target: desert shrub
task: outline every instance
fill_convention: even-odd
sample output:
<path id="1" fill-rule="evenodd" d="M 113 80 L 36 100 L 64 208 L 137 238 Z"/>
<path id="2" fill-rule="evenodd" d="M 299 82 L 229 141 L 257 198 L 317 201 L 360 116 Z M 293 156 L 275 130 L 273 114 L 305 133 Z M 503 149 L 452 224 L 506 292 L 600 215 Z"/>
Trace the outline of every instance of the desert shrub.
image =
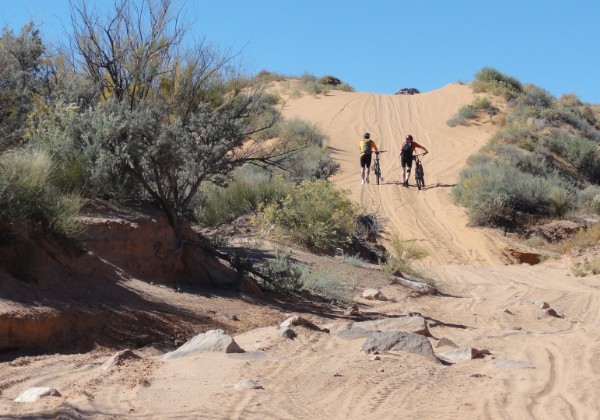
<path id="1" fill-rule="evenodd" d="M 354 90 L 354 88 L 350 85 L 347 83 L 343 83 L 339 85 L 335 88 L 338 90 L 346 92 L 353 92 Z"/>
<path id="2" fill-rule="evenodd" d="M 547 91 L 541 88 L 531 84 L 525 84 L 523 87 L 523 94 L 515 98 L 511 103 L 511 107 L 532 107 L 541 109 L 545 108 L 549 108 L 553 106 L 555 98 Z"/>
<path id="3" fill-rule="evenodd" d="M 454 127 L 461 124 L 465 124 L 469 119 L 475 118 L 477 114 L 477 110 L 475 108 L 472 104 L 468 104 L 459 109 L 458 114 L 447 121 L 447 126 Z"/>
<path id="4" fill-rule="evenodd" d="M 340 85 L 342 83 L 341 80 L 335 77 L 330 75 L 326 75 L 326 76 L 321 77 L 318 81 L 319 84 L 328 85 L 336 87 Z"/>
<path id="5" fill-rule="evenodd" d="M 502 96 L 508 100 L 512 99 L 522 94 L 523 88 L 520 82 L 514 78 L 506 75 L 490 67 L 486 67 L 476 73 L 474 82 L 471 84 L 476 92 L 489 92 L 497 96 Z"/>
<path id="6" fill-rule="evenodd" d="M 30 151 L 22 150 L 4 154 L 0 159 L 0 220 L 11 222 L 25 219 L 41 223 L 42 227 L 49 232 L 61 237 L 74 240 L 82 239 L 83 227 L 77 218 L 83 202 L 78 195 L 64 193 L 53 184 L 52 175 L 54 167 L 50 157 L 42 151 Z"/>
<path id="7" fill-rule="evenodd" d="M 385 220 L 375 212 L 362 212 L 356 216 L 355 220 L 356 224 L 356 235 L 360 240 L 367 241 L 374 241 L 382 232 L 385 224 Z"/>
<path id="8" fill-rule="evenodd" d="M 268 83 L 276 81 L 280 81 L 285 79 L 285 76 L 282 75 L 277 73 L 268 71 L 263 69 L 256 74 L 255 79 L 260 83 Z"/>
<path id="9" fill-rule="evenodd" d="M 260 270 L 265 277 L 265 286 L 270 289 L 282 293 L 296 293 L 301 290 L 303 284 L 301 279 L 303 274 L 303 269 L 302 264 L 291 261 L 291 255 L 287 253 L 277 252 L 275 259 L 265 262 Z"/>
<path id="10" fill-rule="evenodd" d="M 221 223 L 230 222 L 243 215 L 255 212 L 261 203 L 267 203 L 279 201 L 287 195 L 289 186 L 279 178 L 273 177 L 269 172 L 253 170 L 251 168 L 243 167 L 234 174 L 234 180 L 225 187 L 221 187 L 214 185 L 205 187 L 202 192 L 200 200 L 194 212 L 195 219 L 202 226 L 213 226 Z"/>
<path id="11" fill-rule="evenodd" d="M 346 243 L 355 230 L 355 219 L 356 208 L 348 196 L 348 191 L 338 189 L 330 182 L 323 180 L 304 181 L 293 189 L 284 200 L 264 206 L 262 218 L 257 219 L 259 223 L 265 231 L 274 233 L 293 242 L 298 243 L 310 249 L 330 249 Z"/>
<path id="12" fill-rule="evenodd" d="M 495 114 L 498 110 L 493 105 L 489 99 L 484 97 L 480 97 L 475 99 L 473 103 L 464 106 L 458 111 L 457 115 L 448 120 L 447 123 L 450 127 L 455 127 L 456 125 L 465 124 L 468 120 L 476 118 L 478 115 L 479 111 L 485 111 L 491 115 Z"/>
<path id="13" fill-rule="evenodd" d="M 600 213 L 600 186 L 592 184 L 578 191 L 578 205 L 585 208 L 589 208 L 596 213 Z"/>
<path id="14" fill-rule="evenodd" d="M 471 222 L 478 225 L 513 226 L 519 224 L 519 215 L 544 216 L 556 215 L 561 216 L 573 206 L 575 201 L 574 195 L 569 189 L 565 187 L 560 179 L 553 177 L 548 179 L 523 173 L 516 169 L 497 162 L 467 168 L 461 172 L 459 183 L 453 191 L 458 203 L 466 207 Z"/>
<path id="15" fill-rule="evenodd" d="M 421 260 L 429 255 L 428 251 L 424 248 L 420 246 L 414 241 L 403 240 L 397 236 L 393 236 L 391 244 L 391 253 L 384 267 L 385 271 L 393 275 L 416 274 L 416 271 L 410 265 L 415 261 Z"/>
<path id="16" fill-rule="evenodd" d="M 282 164 L 284 171 L 282 175 L 286 178 L 294 182 L 300 182 L 304 180 L 308 180 L 327 179 L 335 173 L 339 168 L 339 164 L 332 159 L 329 151 L 326 147 L 326 136 L 314 125 L 300 119 L 294 118 L 279 124 L 278 135 L 287 149 L 298 149 L 293 153 Z"/>
<path id="17" fill-rule="evenodd" d="M 313 124 L 298 118 L 291 118 L 293 119 L 285 120 L 281 125 L 280 123 L 279 135 L 285 139 L 294 146 L 317 146 L 321 147 L 324 146 L 327 137 Z"/>
<path id="18" fill-rule="evenodd" d="M 546 177 L 553 175 L 555 173 L 555 169 L 548 157 L 548 154 L 545 148 L 538 146 L 531 152 L 512 144 L 496 144 L 491 148 L 496 155 L 496 161 L 504 163 L 509 167 L 515 168 L 521 171 L 535 176 Z"/>
<path id="19" fill-rule="evenodd" d="M 526 126 L 522 126 L 514 124 L 511 124 L 500 129 L 495 132 L 491 139 L 491 143 L 502 143 L 519 144 L 526 140 L 530 142 L 535 142 L 536 135 L 534 128 Z"/>
<path id="20" fill-rule="evenodd" d="M 600 274 L 600 258 L 596 257 L 591 259 L 591 260 L 586 258 L 583 262 L 575 264 L 571 267 L 572 273 L 577 277 L 585 277 L 590 274 L 595 275 Z"/>
<path id="21" fill-rule="evenodd" d="M 574 94 L 563 94 L 556 102 L 557 108 L 562 109 L 569 110 L 587 121 L 587 123 L 593 126 L 597 123 L 597 119 L 592 107 L 588 104 L 582 103 L 578 97 Z"/>
<path id="22" fill-rule="evenodd" d="M 302 266 L 302 285 L 303 289 L 308 290 L 321 296 L 335 303 L 342 304 L 346 304 L 352 301 L 353 295 L 353 286 L 347 282 L 341 280 L 339 276 L 334 272 L 327 270 L 319 270 L 311 271 L 308 266 Z"/>
<path id="23" fill-rule="evenodd" d="M 362 259 L 359 254 L 353 255 L 342 253 L 341 258 L 343 262 L 350 265 L 354 267 L 362 267 L 365 262 L 366 261 Z"/>
<path id="24" fill-rule="evenodd" d="M 581 177 L 591 182 L 600 183 L 600 162 L 597 143 L 591 140 L 568 132 L 564 130 L 554 130 L 545 135 L 540 138 L 540 142 L 556 153 L 560 155 L 572 165 L 578 172 Z"/>
<path id="25" fill-rule="evenodd" d="M 575 247 L 584 248 L 598 245 L 600 241 L 600 223 L 597 223 L 585 229 L 580 229 L 577 234 L 572 236 L 560 243 L 560 249 L 565 252 Z"/>

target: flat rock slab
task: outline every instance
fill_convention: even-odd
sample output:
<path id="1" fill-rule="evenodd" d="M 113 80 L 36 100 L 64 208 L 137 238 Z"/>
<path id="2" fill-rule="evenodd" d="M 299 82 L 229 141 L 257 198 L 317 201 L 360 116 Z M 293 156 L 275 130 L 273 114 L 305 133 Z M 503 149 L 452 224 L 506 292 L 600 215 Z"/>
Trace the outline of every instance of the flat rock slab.
<path id="1" fill-rule="evenodd" d="M 359 322 L 353 322 L 329 324 L 323 327 L 328 329 L 330 333 L 349 340 L 368 337 L 372 333 L 377 331 L 390 332 L 404 332 L 418 334 L 424 336 L 431 336 L 425 318 L 421 316 L 406 316 Z"/>
<path id="2" fill-rule="evenodd" d="M 198 335 L 177 349 L 162 356 L 161 360 L 168 360 L 177 358 L 193 356 L 201 353 L 208 352 L 235 353 L 243 353 L 244 351 L 235 341 L 231 336 L 225 334 L 223 330 L 212 330 Z"/>
<path id="3" fill-rule="evenodd" d="M 440 363 L 434 352 L 430 342 L 425 336 L 413 333 L 395 332 L 373 332 L 362 345 L 362 350 L 368 353 L 373 353 L 389 351 L 403 351 L 422 355 L 435 362 Z"/>

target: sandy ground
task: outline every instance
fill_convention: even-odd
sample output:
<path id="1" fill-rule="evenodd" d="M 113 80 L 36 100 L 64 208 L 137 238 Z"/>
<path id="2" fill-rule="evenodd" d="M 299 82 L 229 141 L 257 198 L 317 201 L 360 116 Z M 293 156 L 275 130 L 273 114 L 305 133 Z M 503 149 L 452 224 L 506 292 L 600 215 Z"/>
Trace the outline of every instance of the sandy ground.
<path id="1" fill-rule="evenodd" d="M 474 98 L 468 85 L 453 84 L 433 92 L 410 96 L 335 92 L 319 98 L 305 97 L 288 101 L 284 110 L 286 117 L 297 116 L 315 123 L 330 137 L 330 146 L 342 169 L 335 182 L 351 191 L 352 197 L 367 210 L 376 211 L 388 220 L 386 237 L 396 234 L 405 239 L 415 239 L 431 253 L 421 268 L 434 278 L 442 294 L 413 297 L 400 286 L 388 284 L 379 272 L 368 268 L 347 268 L 347 275 L 365 286 L 377 286 L 391 301 L 368 301 L 357 297 L 362 312 L 387 316 L 418 312 L 429 319 L 433 346 L 444 336 L 459 345 L 489 351 L 487 356 L 448 365 L 435 363 L 422 356 L 404 352 L 387 353 L 374 360 L 359 349 L 364 339 L 346 340 L 331 334 L 297 328 L 298 338 L 291 340 L 278 337 L 273 326 L 237 333 L 234 338 L 247 352 L 239 355 L 211 353 L 165 362 L 158 360 L 164 349 L 149 346 L 135 351 L 143 357 L 106 371 L 100 367 L 113 351 L 106 349 L 85 354 L 21 357 L 0 366 L 0 418 L 58 418 L 351 419 L 454 419 L 597 418 L 600 408 L 597 391 L 600 385 L 600 347 L 599 276 L 576 278 L 569 271 L 570 260 L 550 258 L 536 266 L 509 264 L 500 250 L 509 239 L 493 231 L 468 227 L 465 212 L 452 204 L 451 189 L 468 157 L 485 143 L 493 128 L 488 124 L 449 129 L 445 121 Z M 402 138 L 410 133 L 432 152 L 424 158 L 427 188 L 421 191 L 401 186 L 398 155 Z M 382 157 L 383 185 L 360 185 L 357 143 L 366 130 L 385 153 Z M 49 397 L 34 403 L 17 403 L 12 400 L 30 386 L 49 386 L 60 390 L 62 397 Z M 301 314 L 319 324 L 336 321 L 338 317 L 316 311 Z M 233 386 L 243 379 L 254 379 L 263 388 L 237 391 Z M 274 322 L 297 312 L 280 309 L 271 315 Z M 189 307 L 202 304 L 198 297 L 186 296 Z M 323 264 L 335 267 L 339 260 L 324 256 Z"/>

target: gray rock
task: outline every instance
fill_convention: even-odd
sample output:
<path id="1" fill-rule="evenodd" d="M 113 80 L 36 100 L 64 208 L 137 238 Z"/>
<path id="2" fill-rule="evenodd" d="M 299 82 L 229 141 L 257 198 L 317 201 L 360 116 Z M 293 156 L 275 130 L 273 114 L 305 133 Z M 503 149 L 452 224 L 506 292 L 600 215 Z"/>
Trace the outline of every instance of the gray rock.
<path id="1" fill-rule="evenodd" d="M 414 333 L 394 332 L 373 332 L 362 345 L 362 350 L 368 353 L 373 353 L 387 351 L 403 351 L 422 355 L 435 362 L 440 363 L 435 354 L 429 341 L 426 337 Z"/>
<path id="2" fill-rule="evenodd" d="M 115 366 L 122 365 L 124 360 L 129 359 L 140 359 L 141 357 L 133 352 L 130 348 L 116 353 L 112 356 L 102 365 L 101 370 L 107 370 Z"/>
<path id="3" fill-rule="evenodd" d="M 308 328 L 312 330 L 323 332 L 329 332 L 328 330 L 320 328 L 315 324 L 308 320 L 299 316 L 292 316 L 287 319 L 279 325 L 279 329 L 289 328 L 293 326 L 302 326 Z"/>
<path id="4" fill-rule="evenodd" d="M 431 336 L 425 318 L 421 316 L 406 316 L 359 322 L 353 322 L 329 324 L 325 326 L 331 333 L 345 339 L 355 339 L 368 337 L 371 333 L 376 331 L 397 332 L 408 332 L 418 334 L 425 336 Z"/>
<path id="5" fill-rule="evenodd" d="M 168 360 L 183 357 L 187 357 L 196 355 L 205 352 L 243 353 L 244 351 L 235 341 L 231 336 L 225 334 L 224 331 L 219 329 L 220 330 L 212 330 L 198 335 L 177 349 L 162 356 L 161 360 Z"/>
<path id="6" fill-rule="evenodd" d="M 254 389 L 264 389 L 264 387 L 260 385 L 257 381 L 250 379 L 243 379 L 234 386 L 235 389 L 239 391 L 243 390 Z"/>
<path id="7" fill-rule="evenodd" d="M 370 288 L 363 291 L 362 297 L 366 299 L 373 300 L 387 301 L 388 300 L 378 289 Z"/>
<path id="8" fill-rule="evenodd" d="M 485 350 L 480 351 L 471 347 L 463 347 L 459 348 L 454 348 L 441 353 L 438 353 L 438 357 L 443 360 L 448 362 L 455 363 L 465 360 L 471 360 L 485 354 L 489 354 L 489 351 Z"/>
<path id="9" fill-rule="evenodd" d="M 457 345 L 452 341 L 449 339 L 445 337 L 442 337 L 437 343 L 435 347 L 437 348 L 448 347 L 454 348 L 458 348 L 458 345 Z"/>

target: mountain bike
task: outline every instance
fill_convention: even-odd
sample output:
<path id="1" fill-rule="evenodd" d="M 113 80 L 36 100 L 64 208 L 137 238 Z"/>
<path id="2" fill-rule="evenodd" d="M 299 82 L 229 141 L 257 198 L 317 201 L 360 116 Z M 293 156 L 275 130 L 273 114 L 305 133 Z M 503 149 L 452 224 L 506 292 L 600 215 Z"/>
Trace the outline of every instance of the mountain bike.
<path id="1" fill-rule="evenodd" d="M 375 159 L 373 167 L 374 175 L 375 173 L 376 184 L 379 185 L 381 180 L 382 183 L 383 181 L 383 177 L 381 171 L 379 156 L 380 153 L 386 152 L 382 150 L 375 154 Z"/>
<path id="2" fill-rule="evenodd" d="M 425 187 L 424 172 L 423 166 L 420 159 L 418 157 L 423 156 L 428 153 L 427 152 L 419 154 L 413 155 L 413 159 L 415 162 L 415 178 L 416 184 L 419 190 L 420 190 Z"/>

